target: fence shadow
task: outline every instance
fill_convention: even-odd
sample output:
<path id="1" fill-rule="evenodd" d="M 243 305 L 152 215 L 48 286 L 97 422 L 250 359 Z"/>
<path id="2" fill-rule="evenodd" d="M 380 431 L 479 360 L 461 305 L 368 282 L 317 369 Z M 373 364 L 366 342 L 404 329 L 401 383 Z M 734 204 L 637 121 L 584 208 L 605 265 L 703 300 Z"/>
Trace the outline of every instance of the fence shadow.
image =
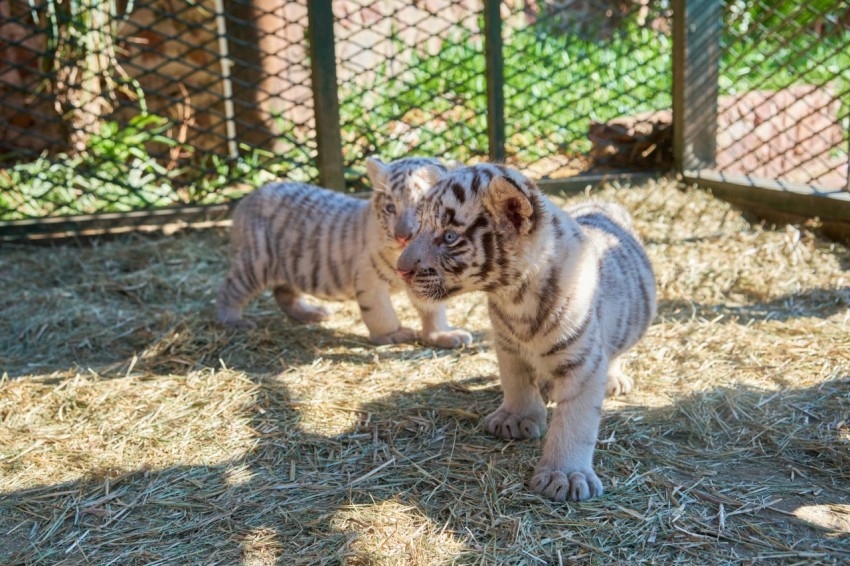
<path id="1" fill-rule="evenodd" d="M 745 305 L 710 304 L 681 300 L 659 300 L 658 310 L 659 316 L 673 320 L 685 320 L 697 317 L 714 320 L 721 324 L 738 324 L 745 325 L 754 321 L 785 321 L 790 319 L 806 317 L 827 318 L 850 309 L 850 287 L 843 287 L 836 289 L 812 289 L 799 293 L 787 294 L 768 301 L 756 301 Z"/>

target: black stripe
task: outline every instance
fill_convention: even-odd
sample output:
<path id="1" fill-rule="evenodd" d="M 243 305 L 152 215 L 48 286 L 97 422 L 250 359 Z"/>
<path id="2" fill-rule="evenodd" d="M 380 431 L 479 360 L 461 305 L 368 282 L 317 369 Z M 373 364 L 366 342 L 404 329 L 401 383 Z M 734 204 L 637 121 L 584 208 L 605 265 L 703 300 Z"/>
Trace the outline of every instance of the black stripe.
<path id="1" fill-rule="evenodd" d="M 623 332 L 615 347 L 619 352 L 627 343 L 630 337 L 637 325 L 637 318 L 640 314 L 641 307 L 635 304 L 637 298 L 635 292 L 635 285 L 640 286 L 636 278 L 635 267 L 631 257 L 627 252 L 624 246 L 626 242 L 621 242 L 619 261 L 619 267 L 626 272 L 628 281 L 626 286 L 627 298 L 628 322 L 626 326 L 622 327 Z"/>
<path id="2" fill-rule="evenodd" d="M 476 195 L 480 192 L 482 180 L 478 168 L 473 168 L 473 174 L 470 185 L 470 188 L 473 194 Z"/>
<path id="3" fill-rule="evenodd" d="M 591 321 L 593 318 L 594 309 L 590 308 L 578 326 L 574 329 L 573 333 L 562 338 L 555 343 L 543 356 L 550 356 L 563 351 L 567 349 L 578 341 L 587 331 Z"/>
<path id="4" fill-rule="evenodd" d="M 304 229 L 308 220 L 311 219 L 313 212 L 321 201 L 317 196 L 308 192 L 296 209 L 295 205 L 290 211 L 290 220 L 294 214 L 295 218 L 293 224 L 286 231 L 294 236 L 295 240 L 287 256 L 286 269 L 290 282 L 297 282 L 301 290 L 306 289 L 306 281 L 304 281 L 300 270 L 301 262 L 307 243 L 304 237 Z"/>
<path id="5" fill-rule="evenodd" d="M 457 293 L 461 288 L 456 286 L 455 287 L 441 288 L 438 292 L 434 294 L 433 298 L 438 301 L 443 300 Z"/>
<path id="6" fill-rule="evenodd" d="M 513 354 L 518 354 L 519 352 L 518 348 L 516 348 L 516 344 L 507 337 L 497 332 L 496 335 L 496 341 L 497 345 L 502 351 Z"/>
<path id="7" fill-rule="evenodd" d="M 270 223 L 265 226 L 264 235 L 265 240 L 264 241 L 267 260 L 266 261 L 266 270 L 264 273 L 264 280 L 268 282 L 271 276 L 276 273 L 276 269 L 274 269 L 276 262 L 276 255 L 272 245 L 272 234 L 271 225 Z"/>
<path id="8" fill-rule="evenodd" d="M 392 283 L 381 271 L 378 265 L 375 261 L 373 256 L 370 256 L 370 262 L 376 275 L 384 282 L 388 284 Z"/>
<path id="9" fill-rule="evenodd" d="M 560 219 L 555 216 L 553 216 L 551 221 L 555 231 L 556 238 L 560 239 L 564 237 L 565 233 L 561 225 Z"/>
<path id="10" fill-rule="evenodd" d="M 351 215 L 344 210 L 340 211 L 338 208 L 334 213 L 333 217 L 329 221 L 330 225 L 326 235 L 326 243 L 325 258 L 334 292 L 339 293 L 342 289 L 342 284 L 336 260 L 335 262 L 334 251 L 339 251 L 339 248 L 344 244 L 345 240 L 336 236 L 340 232 L 340 228 L 346 227 Z"/>
<path id="11" fill-rule="evenodd" d="M 553 371 L 553 376 L 559 378 L 565 377 L 566 375 L 583 366 L 588 362 L 586 357 L 589 352 L 589 349 L 585 349 L 574 358 L 568 359 L 559 364 Z"/>
<path id="12" fill-rule="evenodd" d="M 569 307 L 571 303 L 571 297 L 564 297 L 559 305 L 547 322 L 545 330 L 543 332 L 543 336 L 547 336 L 557 330 L 562 330 L 564 320 L 569 312 Z"/>
<path id="13" fill-rule="evenodd" d="M 560 276 L 560 266 L 556 266 L 550 265 L 548 274 L 543 287 L 538 293 L 537 317 L 531 325 L 529 339 L 533 338 L 540 330 L 543 324 L 552 313 L 553 308 L 560 297 L 561 291 L 559 282 Z"/>
<path id="14" fill-rule="evenodd" d="M 244 273 L 244 269 L 240 265 L 240 269 L 234 272 L 234 281 L 240 285 L 242 289 L 242 295 L 246 295 L 251 293 L 254 289 L 246 278 Z"/>
<path id="15" fill-rule="evenodd" d="M 524 341 L 521 337 L 517 335 L 513 327 L 513 325 L 504 312 L 493 302 L 489 300 L 488 305 L 491 314 L 495 315 L 511 336 L 520 341 Z"/>
<path id="16" fill-rule="evenodd" d="M 459 204 L 463 204 L 466 199 L 465 191 L 462 185 L 456 182 L 451 185 L 451 189 L 455 197 Z"/>
<path id="17" fill-rule="evenodd" d="M 255 259 L 254 261 L 253 251 L 250 246 L 243 247 L 243 252 L 247 254 L 243 268 L 244 275 L 251 284 L 253 289 L 257 289 L 262 287 L 255 274 L 254 267 Z"/>
<path id="18" fill-rule="evenodd" d="M 394 275 L 397 273 L 396 270 L 395 265 L 383 255 L 383 252 L 379 252 L 378 256 L 380 257 L 384 264 L 387 268 L 389 272 L 389 273 Z"/>
<path id="19" fill-rule="evenodd" d="M 518 305 L 523 302 L 524 299 L 529 287 L 529 282 L 526 278 L 519 287 L 513 299 L 513 304 Z"/>
<path id="20" fill-rule="evenodd" d="M 488 225 L 487 217 L 483 215 L 479 215 L 466 229 L 463 235 L 468 239 L 472 239 L 478 229 L 485 227 Z"/>
<path id="21" fill-rule="evenodd" d="M 443 212 L 441 215 L 441 221 L 443 225 L 450 225 L 454 227 L 461 225 L 455 221 L 456 212 L 454 208 L 448 207 L 444 207 Z"/>
<path id="22" fill-rule="evenodd" d="M 494 234 L 491 232 L 487 232 L 482 235 L 481 245 L 484 255 L 484 259 L 480 269 L 476 276 L 481 280 L 485 280 L 493 268 L 494 242 Z"/>

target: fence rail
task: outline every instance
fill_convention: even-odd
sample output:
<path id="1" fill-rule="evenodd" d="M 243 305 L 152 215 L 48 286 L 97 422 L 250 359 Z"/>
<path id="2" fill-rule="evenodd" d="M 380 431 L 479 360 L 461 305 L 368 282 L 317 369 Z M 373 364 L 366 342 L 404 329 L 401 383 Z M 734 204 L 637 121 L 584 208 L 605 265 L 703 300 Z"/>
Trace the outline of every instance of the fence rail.
<path id="1" fill-rule="evenodd" d="M 74 232 L 182 218 L 218 218 L 225 205 L 264 181 L 283 177 L 350 191 L 366 188 L 363 161 L 372 153 L 391 159 L 417 153 L 474 162 L 490 159 L 518 167 L 550 188 L 581 187 L 606 176 L 678 169 L 685 180 L 706 185 L 734 201 L 778 204 L 797 213 L 847 221 L 848 159 L 850 152 L 850 8 L 838 0 L 759 2 L 732 0 L 557 0 L 423 0 L 419 2 L 348 0 L 145 0 L 78 3 L 65 0 L 10 0 L 0 4 L 0 236 L 15 237 L 58 229 Z"/>

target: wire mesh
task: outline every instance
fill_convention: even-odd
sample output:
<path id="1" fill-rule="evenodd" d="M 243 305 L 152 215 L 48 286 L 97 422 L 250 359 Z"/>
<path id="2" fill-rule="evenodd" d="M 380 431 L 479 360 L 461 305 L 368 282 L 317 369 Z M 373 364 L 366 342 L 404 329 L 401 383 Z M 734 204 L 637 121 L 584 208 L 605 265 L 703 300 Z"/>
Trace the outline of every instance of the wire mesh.
<path id="1" fill-rule="evenodd" d="M 720 41 L 720 56 L 716 169 L 722 172 L 804 184 L 833 189 L 847 188 L 850 111 L 850 9 L 845 2 L 835 0 L 761 2 L 723 1 L 724 23 Z"/>
<path id="2" fill-rule="evenodd" d="M 363 161 L 371 153 L 388 160 L 413 154 L 455 159 L 468 163 L 502 157 L 534 178 L 564 178 L 588 172 L 672 168 L 672 12 L 670 0 L 423 0 L 419 2 L 347 0 L 320 3 L 297 0 L 104 0 L 81 3 L 68 0 L 12 0 L 0 5 L 0 221 L 185 207 L 225 202 L 274 177 L 316 182 L 328 163 L 344 171 L 349 190 L 365 188 Z M 715 170 L 830 187 L 847 187 L 850 63 L 850 8 L 836 0 L 761 2 L 703 0 L 686 5 L 722 17 L 719 36 L 710 38 L 719 53 L 719 72 L 708 95 L 691 98 L 684 114 L 689 121 L 709 112 L 710 129 L 690 128 L 708 140 Z M 334 38 L 316 35 L 316 6 L 323 6 L 323 30 L 334 29 Z M 311 61 L 310 39 L 334 46 L 336 59 L 325 49 Z M 314 109 L 315 100 L 339 102 L 339 120 L 326 108 Z M 341 133 L 341 144 L 321 133 Z M 493 33 L 493 21 L 501 21 L 501 33 Z"/>
<path id="3" fill-rule="evenodd" d="M 671 168 L 671 116 L 670 118 L 672 71 L 670 11 L 667 2 L 562 0 L 524 3 L 507 7 L 505 31 L 505 83 L 507 139 L 507 161 L 536 177 L 569 177 L 586 171 L 616 168 Z M 648 129 L 642 133 L 633 131 L 636 123 Z M 614 128 L 605 127 L 612 120 Z"/>
<path id="4" fill-rule="evenodd" d="M 343 153 L 349 184 L 362 188 L 364 159 L 373 153 L 391 160 L 413 154 L 458 159 L 469 163 L 487 155 L 487 109 L 484 52 L 481 24 L 482 4 L 476 0 L 429 0 L 414 3 L 397 1 L 373 2 L 358 0 L 334 2 Z"/>
<path id="5" fill-rule="evenodd" d="M 309 67 L 304 38 L 307 22 L 306 1 L 281 3 L 267 0 L 236 0 L 225 3 L 218 0 L 137 0 L 126 9 L 108 2 L 75 3 L 59 0 L 14 0 L 0 4 L 0 116 L 5 126 L 0 133 L 0 220 L 154 209 L 172 205 L 198 205 L 224 201 L 269 178 L 286 174 L 305 181 L 316 178 L 316 150 Z"/>

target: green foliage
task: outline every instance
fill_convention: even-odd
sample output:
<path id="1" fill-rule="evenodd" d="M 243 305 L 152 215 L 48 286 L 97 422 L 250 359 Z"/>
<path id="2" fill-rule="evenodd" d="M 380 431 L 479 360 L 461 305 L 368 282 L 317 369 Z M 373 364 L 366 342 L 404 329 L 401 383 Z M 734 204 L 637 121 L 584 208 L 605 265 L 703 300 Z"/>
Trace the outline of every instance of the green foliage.
<path id="1" fill-rule="evenodd" d="M 669 36 L 638 25 L 631 19 L 610 41 L 596 42 L 548 33 L 546 27 L 538 26 L 518 31 L 507 40 L 505 50 L 506 81 L 505 85 L 508 155 L 516 155 L 522 162 L 529 163 L 548 156 L 585 153 L 591 146 L 586 137 L 591 120 L 606 121 L 616 117 L 670 107 L 672 86 L 672 46 Z"/>
<path id="2" fill-rule="evenodd" d="M 357 187 L 361 187 L 363 162 L 368 155 L 377 154 L 386 159 L 397 159 L 411 154 L 454 158 L 464 161 L 487 153 L 487 110 L 485 68 L 482 41 L 468 33 L 444 42 L 438 52 L 433 54 L 423 50 L 412 52 L 403 72 L 392 73 L 389 62 L 382 63 L 364 80 L 351 81 L 340 88 L 340 112 L 345 160 L 349 181 Z M 396 52 L 409 52 L 400 41 L 395 40 Z"/>
<path id="3" fill-rule="evenodd" d="M 508 32 L 504 48 L 507 145 L 508 155 L 517 155 L 524 162 L 532 162 L 547 155 L 584 152 L 590 147 L 586 137 L 590 119 L 605 120 L 626 114 L 668 107 L 671 103 L 671 48 L 668 36 L 630 23 L 620 35 L 607 42 L 582 41 L 551 33 L 545 22 Z M 391 160 L 411 153 L 463 160 L 487 155 L 487 108 L 485 62 L 481 38 L 467 32 L 456 38 L 446 39 L 437 53 L 415 52 L 403 73 L 391 74 L 388 62 L 377 67 L 370 81 L 352 81 L 341 90 L 341 115 L 346 162 L 352 182 L 358 183 L 363 159 L 374 152 Z M 397 41 L 398 52 L 404 47 Z"/>
<path id="4" fill-rule="evenodd" d="M 779 90 L 796 84 L 831 85 L 835 94 L 847 97 L 847 87 L 850 82 L 850 32 L 839 26 L 825 25 L 818 30 L 814 24 L 837 3 L 831 0 L 818 0 L 810 3 L 784 1 L 775 3 L 768 11 L 761 2 L 750 5 L 739 2 L 729 2 L 726 16 L 726 32 L 721 39 L 722 54 L 720 85 L 721 92 L 732 94 L 754 90 Z"/>
<path id="5" fill-rule="evenodd" d="M 37 216 L 67 214 L 84 214 L 97 211 L 118 212 L 142 208 L 163 206 L 174 202 L 178 197 L 170 183 L 180 172 L 175 170 L 169 170 L 147 152 L 146 144 L 156 142 L 172 148 L 178 144 L 165 134 L 170 125 L 166 119 L 151 115 L 141 115 L 134 118 L 123 128 L 116 122 L 102 123 L 99 133 L 90 136 L 86 151 L 71 155 L 61 154 L 50 159 L 45 155 L 30 163 L 20 163 L 8 168 L 0 178 L 0 189 L 6 196 L 0 206 L 13 211 L 5 217 L 9 219 Z"/>
<path id="6" fill-rule="evenodd" d="M 835 14 L 841 9 L 846 9 L 846 3 L 842 0 L 808 0 L 804 2 L 797 0 L 750 1 L 744 0 L 728 0 L 724 3 L 726 27 L 732 34 L 740 36 L 748 35 L 752 39 L 760 39 L 765 35 L 787 39 L 794 39 L 804 30 L 809 29 L 826 15 Z"/>

